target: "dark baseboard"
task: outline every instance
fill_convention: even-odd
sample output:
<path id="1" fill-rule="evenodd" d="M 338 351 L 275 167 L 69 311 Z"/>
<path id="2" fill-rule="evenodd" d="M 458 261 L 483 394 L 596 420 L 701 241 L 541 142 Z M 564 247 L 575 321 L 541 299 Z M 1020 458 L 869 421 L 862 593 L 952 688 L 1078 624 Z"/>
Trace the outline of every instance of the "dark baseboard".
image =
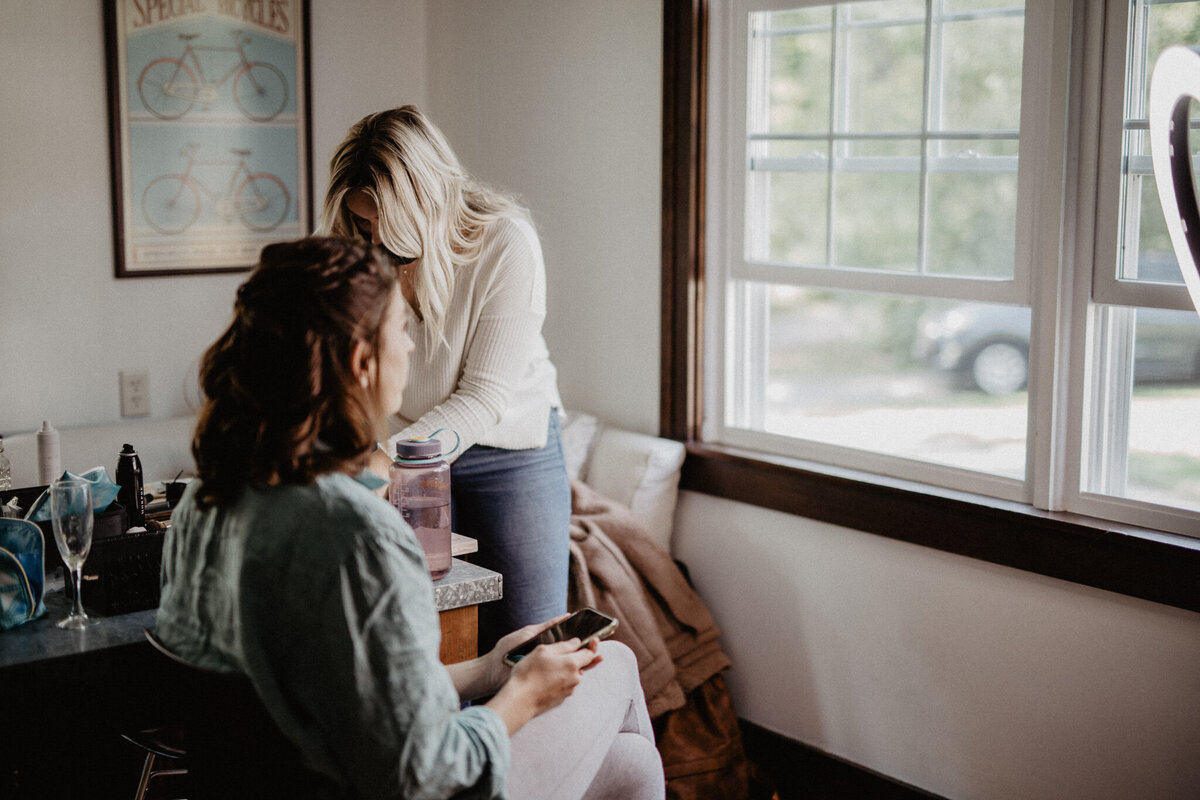
<path id="1" fill-rule="evenodd" d="M 755 782 L 753 800 L 863 800 L 929 800 L 938 796 L 872 771 L 773 732 L 740 718 L 739 723 L 745 752 L 753 767 Z"/>

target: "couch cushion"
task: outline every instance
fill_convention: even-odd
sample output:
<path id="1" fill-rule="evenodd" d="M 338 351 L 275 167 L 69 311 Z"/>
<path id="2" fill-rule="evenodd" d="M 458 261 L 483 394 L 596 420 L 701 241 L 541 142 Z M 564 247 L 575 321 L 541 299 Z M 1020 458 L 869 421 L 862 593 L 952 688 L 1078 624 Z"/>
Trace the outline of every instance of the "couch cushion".
<path id="1" fill-rule="evenodd" d="M 652 538 L 670 553 L 671 541 L 681 466 L 686 452 L 682 443 L 662 438 L 603 426 L 596 437 L 583 480 L 598 492 L 629 507 L 646 526 Z"/>
<path id="2" fill-rule="evenodd" d="M 586 481 L 586 466 L 590 458 L 596 439 L 596 435 L 601 426 L 596 416 L 576 411 L 566 411 L 564 415 L 562 430 L 562 444 L 565 461 L 569 477 Z"/>

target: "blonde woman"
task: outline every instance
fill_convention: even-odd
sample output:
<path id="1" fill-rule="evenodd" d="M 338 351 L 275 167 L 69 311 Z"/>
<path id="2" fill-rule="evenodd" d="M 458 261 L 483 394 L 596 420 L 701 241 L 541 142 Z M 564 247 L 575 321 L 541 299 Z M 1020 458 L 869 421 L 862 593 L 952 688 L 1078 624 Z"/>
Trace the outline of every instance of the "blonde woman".
<path id="1" fill-rule="evenodd" d="M 566 612 L 570 492 L 561 446 L 556 373 L 541 332 L 545 311 L 545 269 L 539 240 L 526 211 L 510 197 L 481 185 L 464 171 L 442 133 L 412 105 L 366 116 L 353 126 L 333 156 L 322 221 L 322 233 L 361 238 L 384 247 L 398 267 L 416 347 L 403 404 L 391 421 L 390 437 L 373 462 L 382 470 L 393 455 L 396 439 L 425 436 L 445 427 L 458 433 L 461 443 L 452 460 L 453 529 L 479 539 L 478 562 L 504 575 L 504 598 L 481 609 L 481 646 L 489 646 L 500 633 Z"/>

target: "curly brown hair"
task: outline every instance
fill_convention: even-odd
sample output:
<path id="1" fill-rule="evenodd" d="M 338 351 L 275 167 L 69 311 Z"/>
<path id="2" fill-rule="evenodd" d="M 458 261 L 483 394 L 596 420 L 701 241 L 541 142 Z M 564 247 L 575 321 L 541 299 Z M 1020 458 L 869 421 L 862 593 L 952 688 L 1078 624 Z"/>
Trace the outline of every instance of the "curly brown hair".
<path id="1" fill-rule="evenodd" d="M 232 324 L 205 353 L 200 368 L 200 386 L 205 398 L 191 447 L 201 482 L 196 498 L 199 508 L 224 507 L 236 502 L 245 486 L 261 487 L 277 483 L 306 484 L 322 473 L 363 466 L 376 444 L 376 425 L 381 416 L 374 397 L 356 378 L 351 360 L 355 344 L 365 343 L 369 358 L 378 353 L 380 329 L 393 296 L 397 278 L 384 252 L 367 244 L 343 239 L 315 237 L 265 246 L 258 265 L 237 291 Z"/>

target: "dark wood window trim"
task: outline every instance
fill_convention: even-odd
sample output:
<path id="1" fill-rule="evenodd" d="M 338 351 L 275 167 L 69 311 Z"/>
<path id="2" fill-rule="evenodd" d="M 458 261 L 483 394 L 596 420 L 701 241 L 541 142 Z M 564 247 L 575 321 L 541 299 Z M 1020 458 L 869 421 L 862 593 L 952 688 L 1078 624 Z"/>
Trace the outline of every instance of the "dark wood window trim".
<path id="1" fill-rule="evenodd" d="M 664 0 L 662 223 L 662 336 L 660 415 L 663 434 L 682 441 L 695 441 L 699 435 L 698 421 L 702 418 L 700 376 L 703 311 L 704 223 L 707 6 L 707 0 Z"/>
<path id="2" fill-rule="evenodd" d="M 702 443 L 699 434 L 702 400 L 706 52 L 708 0 L 664 0 L 662 223 L 662 329 L 660 434 L 687 443 L 681 488 L 751 504 L 1176 607 L 1200 612 L 1200 540 L 1067 514 L 1040 511 L 1031 506 Z"/>

